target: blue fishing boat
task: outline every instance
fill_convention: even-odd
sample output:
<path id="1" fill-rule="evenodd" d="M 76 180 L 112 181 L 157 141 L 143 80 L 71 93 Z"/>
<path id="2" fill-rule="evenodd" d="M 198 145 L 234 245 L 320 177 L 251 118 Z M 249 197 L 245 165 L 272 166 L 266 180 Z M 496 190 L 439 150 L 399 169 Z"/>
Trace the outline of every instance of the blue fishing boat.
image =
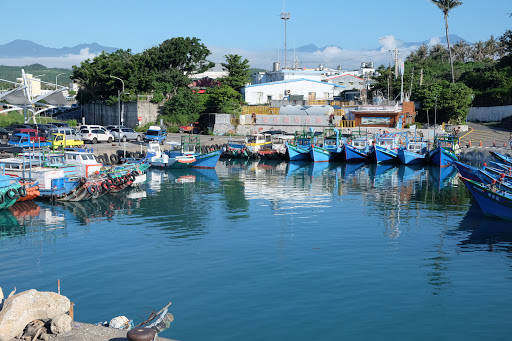
<path id="1" fill-rule="evenodd" d="M 166 153 L 170 158 L 183 157 L 193 158 L 195 160 L 190 163 L 190 167 L 195 168 L 215 168 L 216 165 L 224 149 L 202 152 L 202 151 L 199 137 L 193 136 L 187 135 L 189 136 L 182 136 L 181 139 L 180 150 L 175 150 L 167 151 Z"/>
<path id="2" fill-rule="evenodd" d="M 481 168 L 474 167 L 460 162 L 454 162 L 450 164 L 457 168 L 460 175 L 465 178 L 474 181 L 479 182 L 485 185 L 495 185 L 498 189 L 512 193 L 512 179 L 506 179 L 505 174 L 500 172 L 495 169 L 490 169 L 493 171 L 489 171 L 486 164 Z"/>
<path id="3" fill-rule="evenodd" d="M 303 132 L 296 132 L 295 134 L 294 143 L 285 142 L 287 150 L 288 157 L 290 161 L 311 161 L 311 156 L 310 154 L 311 146 L 314 142 L 314 129 L 310 128 L 310 132 L 309 133 L 304 130 Z"/>
<path id="4" fill-rule="evenodd" d="M 345 144 L 344 148 L 345 160 L 348 162 L 362 162 L 366 161 L 371 154 L 372 149 L 371 145 L 371 140 L 366 137 L 358 137 L 349 142 Z"/>
<path id="5" fill-rule="evenodd" d="M 509 157 L 503 154 L 492 151 L 489 151 L 492 156 L 499 162 L 507 165 L 512 166 L 512 158 Z"/>
<path id="6" fill-rule="evenodd" d="M 487 186 L 475 181 L 461 177 L 460 178 L 466 186 L 471 194 L 478 204 L 485 215 L 492 216 L 508 220 L 512 220 L 512 194 L 508 192 L 502 191 L 491 184 Z"/>
<path id="7" fill-rule="evenodd" d="M 428 151 L 427 147 L 427 143 L 424 141 L 422 137 L 414 137 L 407 140 L 406 148 L 399 148 L 397 152 L 399 158 L 401 163 L 405 165 L 424 164 L 426 163 L 426 156 Z"/>
<path id="8" fill-rule="evenodd" d="M 432 164 L 441 167 L 448 167 L 450 162 L 459 161 L 454 151 L 457 151 L 459 147 L 459 143 L 458 138 L 452 135 L 439 135 L 436 137 L 435 144 L 436 148 L 429 152 L 428 157 Z"/>
<path id="9" fill-rule="evenodd" d="M 340 134 L 338 129 L 325 129 L 324 134 L 323 144 L 322 146 L 314 144 L 311 145 L 310 156 L 313 162 L 344 161 L 344 155 L 343 151 L 346 139 L 342 137 L 340 139 Z"/>
<path id="10" fill-rule="evenodd" d="M 375 140 L 375 145 L 372 152 L 373 160 L 377 163 L 401 163 L 397 153 L 400 147 L 400 143 L 402 143 L 406 136 L 402 133 L 387 133 L 376 135 Z"/>

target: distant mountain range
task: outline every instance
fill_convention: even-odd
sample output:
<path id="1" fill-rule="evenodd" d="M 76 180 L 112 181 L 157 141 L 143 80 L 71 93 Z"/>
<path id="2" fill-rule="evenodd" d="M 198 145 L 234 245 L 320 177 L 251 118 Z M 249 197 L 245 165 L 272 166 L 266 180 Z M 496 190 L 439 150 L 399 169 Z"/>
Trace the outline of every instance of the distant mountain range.
<path id="1" fill-rule="evenodd" d="M 335 45 L 331 45 L 325 46 L 321 48 L 318 47 L 314 44 L 310 44 L 292 49 L 289 49 L 286 51 L 302 53 L 307 53 L 322 52 L 331 47 L 335 47 L 343 51 L 343 48 L 339 46 Z M 428 45 L 431 40 L 427 40 L 419 42 L 405 42 L 397 39 L 397 48 L 408 48 L 424 44 Z M 471 44 L 460 36 L 453 34 L 449 35 L 451 45 L 461 41 L 465 41 L 466 43 Z M 441 44 L 448 44 L 445 36 L 439 38 Z M 379 47 L 374 50 L 380 49 Z"/>
<path id="2" fill-rule="evenodd" d="M 0 58 L 34 57 L 59 57 L 67 55 L 79 55 L 81 50 L 87 48 L 89 49 L 89 53 L 98 54 L 104 51 L 108 53 L 114 52 L 118 50 L 118 48 L 108 47 L 102 46 L 96 43 L 88 44 L 80 44 L 72 47 L 52 48 L 43 46 L 28 40 L 22 40 L 18 39 L 0 46 Z"/>

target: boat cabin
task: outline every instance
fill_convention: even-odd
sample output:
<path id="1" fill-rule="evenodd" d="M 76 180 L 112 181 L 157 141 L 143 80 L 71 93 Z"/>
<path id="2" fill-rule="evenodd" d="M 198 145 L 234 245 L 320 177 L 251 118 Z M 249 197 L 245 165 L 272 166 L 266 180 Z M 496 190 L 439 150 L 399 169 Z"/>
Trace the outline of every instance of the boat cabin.
<path id="1" fill-rule="evenodd" d="M 258 152 L 259 150 L 266 149 L 271 149 L 272 147 L 272 135 L 270 134 L 252 134 L 246 137 L 246 142 L 245 144 L 247 149 L 251 150 L 253 152 Z"/>
<path id="2" fill-rule="evenodd" d="M 371 145 L 371 140 L 365 137 L 363 138 L 357 138 L 352 140 L 351 143 L 352 146 L 357 149 L 363 150 L 367 148 Z"/>
<path id="3" fill-rule="evenodd" d="M 63 170 L 51 168 L 42 167 L 33 160 L 27 159 L 25 160 L 17 158 L 7 158 L 2 160 L 5 166 L 5 174 L 19 177 L 26 181 L 38 182 L 40 189 L 50 190 L 54 188 L 63 188 L 66 180 Z"/>
<path id="4" fill-rule="evenodd" d="M 77 175 L 87 177 L 93 174 L 99 173 L 104 164 L 98 163 L 91 149 L 76 148 L 74 149 L 66 149 L 65 154 L 65 162 L 68 164 L 75 165 L 77 168 Z"/>

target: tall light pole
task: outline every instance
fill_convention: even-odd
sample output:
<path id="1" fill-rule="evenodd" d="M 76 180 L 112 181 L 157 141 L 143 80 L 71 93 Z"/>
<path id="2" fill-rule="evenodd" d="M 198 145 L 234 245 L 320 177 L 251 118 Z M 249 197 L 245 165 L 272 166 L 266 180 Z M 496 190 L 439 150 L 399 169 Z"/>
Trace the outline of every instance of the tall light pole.
<path id="1" fill-rule="evenodd" d="M 285 58 L 284 69 L 286 69 L 287 63 L 287 40 L 286 23 L 290 18 L 290 13 L 288 12 L 285 12 L 281 13 L 281 19 L 284 20 L 285 26 Z"/>
<path id="2" fill-rule="evenodd" d="M 56 77 L 56 83 L 55 81 L 56 87 L 56 91 L 58 87 L 58 76 L 66 74 L 64 73 L 60 73 L 62 74 L 57 74 Z"/>
<path id="3" fill-rule="evenodd" d="M 122 126 L 124 122 L 123 117 L 123 107 L 121 104 L 120 99 L 120 95 L 123 94 L 124 94 L 124 82 L 121 78 L 111 75 L 109 76 L 111 77 L 120 80 L 122 84 L 122 90 L 119 94 L 119 90 L 118 93 L 118 104 L 120 108 L 119 121 L 119 125 Z"/>

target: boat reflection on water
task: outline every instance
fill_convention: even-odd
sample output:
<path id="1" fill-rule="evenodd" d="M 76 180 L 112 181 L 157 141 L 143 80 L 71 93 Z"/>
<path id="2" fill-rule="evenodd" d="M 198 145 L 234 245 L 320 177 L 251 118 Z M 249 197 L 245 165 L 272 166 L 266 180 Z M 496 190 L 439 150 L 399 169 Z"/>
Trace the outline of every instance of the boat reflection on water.
<path id="1" fill-rule="evenodd" d="M 6 237 L 11 237 L 19 235 L 22 235 L 26 233 L 24 226 L 19 224 L 17 220 L 11 212 L 7 209 L 2 209 L 4 210 L 0 210 L 0 240 Z"/>
<path id="2" fill-rule="evenodd" d="M 461 251 L 471 252 L 469 251 L 490 251 L 488 252 L 504 251 L 512 254 L 512 222 L 485 216 L 475 201 L 474 202 L 462 220 L 459 225 L 458 231 L 466 231 L 471 233 L 467 239 L 459 243 Z"/>
<path id="3" fill-rule="evenodd" d="M 450 166 L 446 167 L 441 167 L 431 166 L 427 167 L 430 177 L 430 179 L 435 185 L 439 190 L 450 184 L 454 179 L 457 184 L 459 179 L 456 178 L 457 170 L 455 167 Z"/>

